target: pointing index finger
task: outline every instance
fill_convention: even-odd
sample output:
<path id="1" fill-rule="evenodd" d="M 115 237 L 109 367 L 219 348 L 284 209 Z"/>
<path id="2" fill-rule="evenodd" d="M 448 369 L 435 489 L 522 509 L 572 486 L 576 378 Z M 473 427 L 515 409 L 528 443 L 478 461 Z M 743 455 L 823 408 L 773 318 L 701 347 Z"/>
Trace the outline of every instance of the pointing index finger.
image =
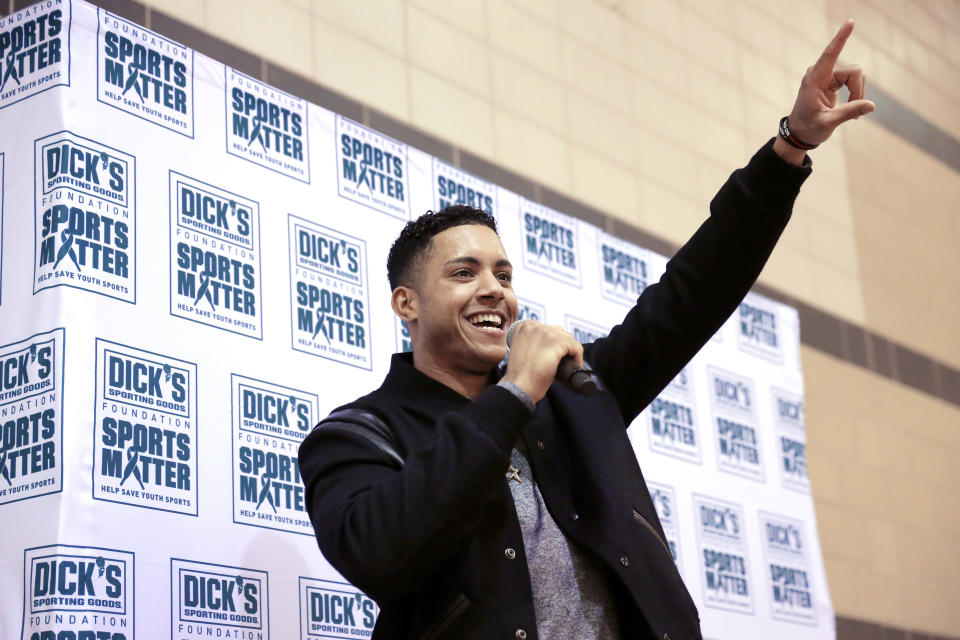
<path id="1" fill-rule="evenodd" d="M 852 19 L 848 19 L 841 27 L 834 37 L 826 47 L 818 60 L 815 64 L 812 71 L 813 78 L 821 84 L 829 82 L 832 76 L 834 67 L 837 61 L 847 39 L 852 32 L 854 23 Z"/>

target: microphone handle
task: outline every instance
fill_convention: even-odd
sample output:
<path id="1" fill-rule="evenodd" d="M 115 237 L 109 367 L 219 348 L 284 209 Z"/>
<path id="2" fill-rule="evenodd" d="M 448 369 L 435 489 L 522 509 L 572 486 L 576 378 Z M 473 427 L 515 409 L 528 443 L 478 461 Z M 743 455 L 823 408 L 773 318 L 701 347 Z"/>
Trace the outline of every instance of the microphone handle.
<path id="1" fill-rule="evenodd" d="M 598 389 L 596 381 L 592 375 L 583 368 L 578 366 L 575 360 L 570 356 L 566 356 L 560 360 L 557 373 L 557 378 L 561 381 L 567 384 L 575 391 L 587 397 L 591 397 L 595 395 Z"/>
<path id="2" fill-rule="evenodd" d="M 557 379 L 566 384 L 575 391 L 587 397 L 595 395 L 598 389 L 595 378 L 583 368 L 579 367 L 571 356 L 565 356 L 558 364 Z M 515 331 L 525 320 L 516 320 L 508 329 L 506 336 L 507 347 L 511 349 Z"/>

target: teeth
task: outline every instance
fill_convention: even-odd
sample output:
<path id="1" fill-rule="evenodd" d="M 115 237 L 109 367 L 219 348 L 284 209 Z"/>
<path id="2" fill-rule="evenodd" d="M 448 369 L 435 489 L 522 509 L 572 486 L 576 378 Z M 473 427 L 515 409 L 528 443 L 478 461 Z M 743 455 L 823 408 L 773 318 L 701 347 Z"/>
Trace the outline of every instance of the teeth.
<path id="1" fill-rule="evenodd" d="M 473 315 L 469 319 L 470 322 L 475 325 L 483 322 L 491 322 L 502 326 L 502 319 L 500 315 L 495 313 L 481 313 Z"/>

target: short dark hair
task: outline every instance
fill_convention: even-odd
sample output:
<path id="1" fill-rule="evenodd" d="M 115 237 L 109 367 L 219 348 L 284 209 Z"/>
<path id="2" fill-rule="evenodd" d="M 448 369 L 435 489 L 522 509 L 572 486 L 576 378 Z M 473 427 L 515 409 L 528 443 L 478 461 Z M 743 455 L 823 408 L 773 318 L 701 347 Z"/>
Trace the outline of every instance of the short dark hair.
<path id="1" fill-rule="evenodd" d="M 391 291 L 400 285 L 409 286 L 413 272 L 423 259 L 433 237 L 449 228 L 465 225 L 482 225 L 488 227 L 497 233 L 496 221 L 488 212 L 465 205 L 456 204 L 447 207 L 438 212 L 428 211 L 415 220 L 407 223 L 390 249 L 387 261 L 387 270 Z"/>

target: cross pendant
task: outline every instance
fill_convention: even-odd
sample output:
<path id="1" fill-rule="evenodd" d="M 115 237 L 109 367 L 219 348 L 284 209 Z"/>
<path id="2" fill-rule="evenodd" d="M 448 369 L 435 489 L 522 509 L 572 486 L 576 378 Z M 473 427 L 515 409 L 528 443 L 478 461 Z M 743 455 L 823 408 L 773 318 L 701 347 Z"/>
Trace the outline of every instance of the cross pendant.
<path id="1" fill-rule="evenodd" d="M 511 464 L 505 477 L 509 480 L 515 480 L 519 483 L 522 483 L 522 479 L 521 479 L 519 474 L 520 470 L 515 467 Z"/>

